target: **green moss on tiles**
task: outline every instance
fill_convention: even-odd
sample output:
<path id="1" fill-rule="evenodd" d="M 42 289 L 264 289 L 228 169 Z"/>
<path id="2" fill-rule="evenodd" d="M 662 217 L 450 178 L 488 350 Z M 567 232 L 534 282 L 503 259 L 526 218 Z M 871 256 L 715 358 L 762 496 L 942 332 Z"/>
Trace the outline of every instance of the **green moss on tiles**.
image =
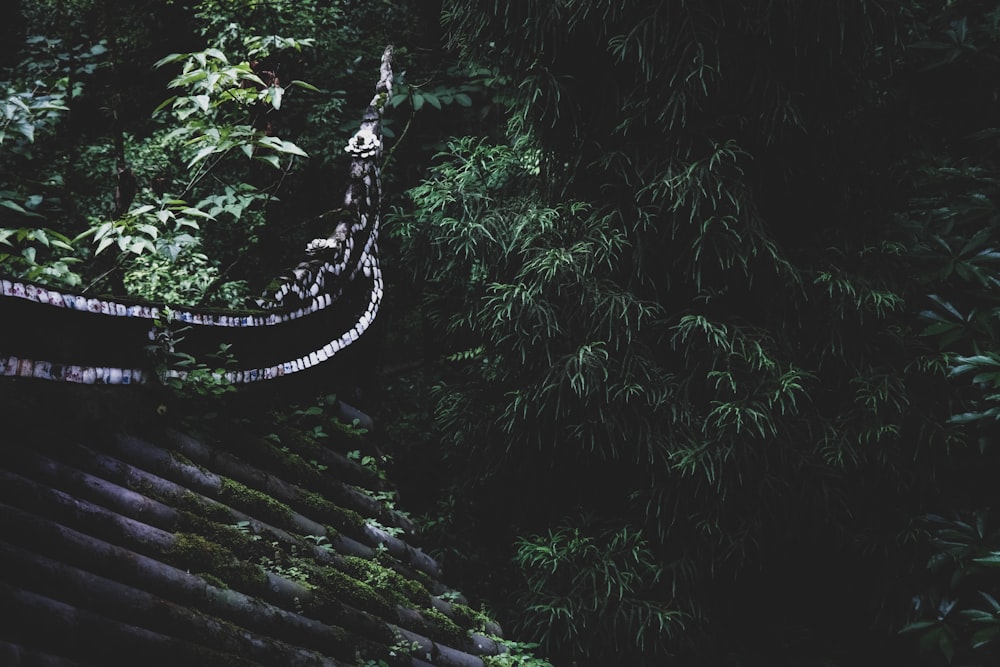
<path id="1" fill-rule="evenodd" d="M 233 521 L 231 510 L 227 507 L 210 501 L 199 494 L 189 491 L 185 491 L 177 500 L 174 504 L 177 509 L 201 516 L 207 519 L 221 523 L 229 523 Z"/>
<path id="2" fill-rule="evenodd" d="M 203 572 L 198 575 L 209 584 L 218 588 L 228 588 L 228 585 L 221 579 L 207 572 Z"/>
<path id="3" fill-rule="evenodd" d="M 405 577 L 393 570 L 373 560 L 348 555 L 344 560 L 347 571 L 352 577 L 366 583 L 397 604 L 408 607 L 416 606 L 421 607 L 428 605 L 430 596 L 428 590 L 421 584 Z"/>
<path id="4" fill-rule="evenodd" d="M 364 531 L 365 521 L 363 517 L 353 510 L 342 508 L 328 500 L 319 494 L 309 491 L 304 491 L 300 497 L 303 508 L 308 515 L 315 519 L 319 519 L 325 522 L 331 523 L 341 531 L 354 535 L 362 535 Z"/>
<path id="5" fill-rule="evenodd" d="M 429 594 L 435 587 L 439 585 L 439 582 L 435 581 L 432 577 L 422 570 L 414 569 L 409 572 L 410 580 L 419 585 Z"/>
<path id="6" fill-rule="evenodd" d="M 428 607 L 420 611 L 421 614 L 429 623 L 436 632 L 430 637 L 435 640 L 449 645 L 456 646 L 461 645 L 467 637 L 467 631 L 463 629 L 447 616 L 433 607 Z"/>
<path id="7" fill-rule="evenodd" d="M 259 536 L 253 535 L 228 523 L 221 523 L 212 519 L 207 519 L 201 516 L 181 509 L 180 514 L 179 530 L 184 532 L 198 534 L 230 550 L 242 560 L 258 560 L 272 552 Z"/>
<path id="8" fill-rule="evenodd" d="M 277 446 L 265 440 L 251 438 L 240 443 L 240 456 L 253 460 L 260 466 L 280 474 L 291 481 L 298 483 L 306 481 L 314 481 L 320 476 L 320 470 L 313 466 L 302 457 L 285 446 Z"/>
<path id="9" fill-rule="evenodd" d="M 331 567 L 323 567 L 317 573 L 317 589 L 314 593 L 315 603 L 320 610 L 329 603 L 341 603 L 351 605 L 379 616 L 384 616 L 394 611 L 394 606 L 384 597 L 371 586 Z"/>
<path id="10" fill-rule="evenodd" d="M 210 473 L 204 466 L 198 464 L 179 452 L 171 451 L 170 456 L 175 462 L 184 466 L 192 467 L 203 473 Z"/>
<path id="11" fill-rule="evenodd" d="M 286 444 L 303 458 L 308 457 L 316 458 L 322 455 L 322 451 L 326 448 L 316 443 L 315 439 L 306 434 L 296 430 L 285 430 L 280 436 L 281 442 Z"/>
<path id="12" fill-rule="evenodd" d="M 174 545 L 167 555 L 173 565 L 194 572 L 205 573 L 219 579 L 233 588 L 244 591 L 259 591 L 266 583 L 266 575 L 260 567 L 239 560 L 231 550 L 200 535 L 189 533 L 176 533 Z"/>
<path id="13" fill-rule="evenodd" d="M 262 492 L 253 489 L 233 480 L 226 478 L 222 478 L 220 493 L 220 498 L 223 502 L 240 508 L 250 514 L 280 525 L 288 521 L 292 513 L 291 507 Z"/>
<path id="14" fill-rule="evenodd" d="M 335 523 L 342 530 L 355 535 L 363 535 L 365 530 L 366 521 L 360 514 L 353 510 L 333 505 L 333 509 L 327 520 Z"/>
<path id="15" fill-rule="evenodd" d="M 302 503 L 304 509 L 316 515 L 322 515 L 328 513 L 333 509 L 334 505 L 329 501 L 319 494 L 311 491 L 303 491 L 299 497 Z"/>
<path id="16" fill-rule="evenodd" d="M 476 610 L 466 605 L 459 603 L 451 603 L 452 616 L 457 623 L 464 627 L 470 628 L 478 632 L 486 632 L 490 625 L 494 625 L 494 620 L 481 611 Z"/>

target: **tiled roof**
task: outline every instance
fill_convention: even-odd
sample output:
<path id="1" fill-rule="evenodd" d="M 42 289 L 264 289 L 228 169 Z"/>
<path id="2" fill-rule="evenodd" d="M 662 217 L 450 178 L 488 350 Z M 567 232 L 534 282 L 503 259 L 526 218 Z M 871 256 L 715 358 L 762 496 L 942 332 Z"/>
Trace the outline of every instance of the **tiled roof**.
<path id="1" fill-rule="evenodd" d="M 157 401 L 133 388 L 68 387 L 26 378 L 0 382 L 0 610 L 0 665 L 380 665 L 481 666 L 484 657 L 502 650 L 488 635 L 499 635 L 497 624 L 458 601 L 462 597 L 444 587 L 440 566 L 421 549 L 412 521 L 385 501 L 393 495 L 381 475 L 356 461 L 368 445 L 357 435 L 337 433 L 314 439 L 296 428 L 213 416 L 184 424 L 156 415 Z"/>

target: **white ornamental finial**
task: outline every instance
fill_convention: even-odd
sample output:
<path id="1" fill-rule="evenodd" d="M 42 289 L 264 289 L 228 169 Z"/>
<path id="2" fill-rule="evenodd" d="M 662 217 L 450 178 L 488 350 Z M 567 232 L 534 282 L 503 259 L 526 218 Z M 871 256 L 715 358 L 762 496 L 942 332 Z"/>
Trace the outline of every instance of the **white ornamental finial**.
<path id="1" fill-rule="evenodd" d="M 375 156 L 381 145 L 380 139 L 370 130 L 366 128 L 361 128 L 349 141 L 344 150 L 349 153 L 354 157 L 363 159 Z"/>

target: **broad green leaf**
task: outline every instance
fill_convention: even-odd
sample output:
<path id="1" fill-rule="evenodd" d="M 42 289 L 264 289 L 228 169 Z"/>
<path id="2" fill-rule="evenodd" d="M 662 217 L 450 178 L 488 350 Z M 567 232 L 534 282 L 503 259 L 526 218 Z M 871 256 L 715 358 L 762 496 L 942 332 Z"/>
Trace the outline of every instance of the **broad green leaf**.
<path id="1" fill-rule="evenodd" d="M 288 141 L 281 141 L 281 151 L 287 153 L 303 157 L 308 157 L 308 154 L 302 149 L 292 142 Z"/>
<path id="2" fill-rule="evenodd" d="M 41 243 L 47 247 L 50 245 L 48 236 L 44 229 L 35 229 L 30 233 L 29 238 L 37 241 Z"/>
<path id="3" fill-rule="evenodd" d="M 107 236 L 101 239 L 95 252 L 95 255 L 97 255 L 104 251 L 108 246 L 112 245 L 115 241 L 114 237 Z"/>
<path id="4" fill-rule="evenodd" d="M 269 89 L 269 93 L 271 98 L 271 103 L 272 107 L 276 110 L 280 109 L 283 97 L 284 90 L 281 86 L 275 86 Z"/>
<path id="5" fill-rule="evenodd" d="M 272 154 L 273 155 L 259 155 L 255 157 L 255 159 L 263 161 L 269 164 L 277 169 L 281 168 L 280 162 L 277 156 Z"/>
<path id="6" fill-rule="evenodd" d="M 141 239 L 133 242 L 128 247 L 128 252 L 138 255 L 140 255 L 146 250 L 154 250 L 153 246 L 145 239 Z"/>
<path id="7" fill-rule="evenodd" d="M 225 63 L 228 61 L 224 53 L 218 49 L 214 48 L 210 48 L 205 50 L 205 55 Z"/>

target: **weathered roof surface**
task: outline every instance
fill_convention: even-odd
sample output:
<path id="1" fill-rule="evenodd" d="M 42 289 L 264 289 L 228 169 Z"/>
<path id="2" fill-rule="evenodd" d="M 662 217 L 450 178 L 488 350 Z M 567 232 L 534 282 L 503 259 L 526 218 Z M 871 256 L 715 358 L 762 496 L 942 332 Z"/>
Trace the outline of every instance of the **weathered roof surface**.
<path id="1" fill-rule="evenodd" d="M 439 565 L 421 549 L 411 521 L 384 501 L 392 495 L 380 475 L 355 461 L 367 445 L 355 436 L 335 433 L 317 440 L 281 423 L 208 416 L 187 427 L 156 414 L 157 401 L 127 388 L 72 387 L 19 378 L 0 384 L 0 610 L 0 665 L 152 664 L 175 665 L 483 665 L 481 657 L 502 650 L 486 634 L 500 634 L 494 623 L 460 603 L 444 585 Z"/>

